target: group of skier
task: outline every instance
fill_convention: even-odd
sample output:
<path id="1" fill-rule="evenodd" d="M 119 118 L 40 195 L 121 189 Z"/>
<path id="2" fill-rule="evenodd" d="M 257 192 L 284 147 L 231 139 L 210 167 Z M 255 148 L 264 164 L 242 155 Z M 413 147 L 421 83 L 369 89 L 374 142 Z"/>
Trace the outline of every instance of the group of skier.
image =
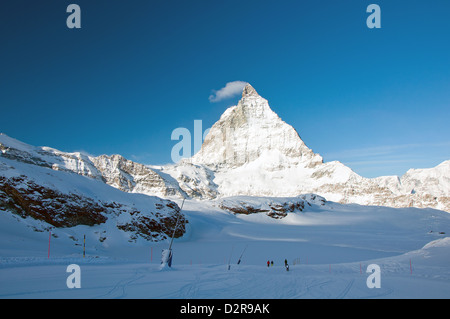
<path id="1" fill-rule="evenodd" d="M 274 264 L 274 262 L 273 261 L 269 261 L 268 259 L 267 263 L 267 267 L 273 266 Z M 285 265 L 286 271 L 289 271 L 289 266 L 286 258 L 285 261 Z"/>

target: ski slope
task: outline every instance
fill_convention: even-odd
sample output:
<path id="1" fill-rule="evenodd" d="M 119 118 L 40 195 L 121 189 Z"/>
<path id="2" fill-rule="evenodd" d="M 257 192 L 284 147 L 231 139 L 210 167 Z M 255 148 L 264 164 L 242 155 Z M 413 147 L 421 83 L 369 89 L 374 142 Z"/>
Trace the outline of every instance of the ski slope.
<path id="1" fill-rule="evenodd" d="M 18 223 L 10 214 L 0 213 L 0 298 L 71 298 L 108 299 L 113 298 L 216 299 L 251 299 L 346 298 L 450 298 L 450 236 L 450 214 L 438 210 L 409 208 L 402 209 L 340 204 L 329 202 L 324 206 L 313 206 L 300 213 L 289 213 L 285 219 L 275 220 L 263 214 L 235 215 L 218 208 L 218 202 L 203 202 L 193 200 L 185 202 L 184 211 L 189 221 L 186 235 L 173 242 L 173 267 L 160 269 L 160 251 L 168 247 L 169 242 L 151 243 L 143 241 L 132 243 L 116 238 L 101 243 L 90 240 L 86 243 L 86 258 L 82 258 L 82 247 L 73 243 L 65 234 L 94 232 L 95 228 L 77 226 L 72 229 L 58 229 L 56 238 L 51 237 L 50 259 L 48 255 L 49 234 L 44 232 L 32 232 L 25 222 Z M 65 271 L 69 264 L 78 264 L 81 269 L 81 288 L 69 289 L 65 283 L 70 274 Z M 378 264 L 381 269 L 381 288 L 368 288 L 366 282 L 369 275 L 366 271 L 368 264 Z M 288 273 L 283 266 L 286 258 L 291 266 Z M 266 267 L 267 260 L 274 260 L 274 266 Z M 236 264 L 245 248 L 241 264 Z"/>

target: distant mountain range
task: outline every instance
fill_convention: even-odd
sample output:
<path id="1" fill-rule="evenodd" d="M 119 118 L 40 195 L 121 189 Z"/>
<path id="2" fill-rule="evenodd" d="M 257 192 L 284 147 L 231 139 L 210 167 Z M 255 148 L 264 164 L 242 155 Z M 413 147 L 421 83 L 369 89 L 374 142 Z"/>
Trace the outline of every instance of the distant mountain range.
<path id="1" fill-rule="evenodd" d="M 68 227 L 76 225 L 94 225 L 104 223 L 109 219 L 116 219 L 118 228 L 129 231 L 135 236 L 158 240 L 169 237 L 180 208 L 170 199 L 183 198 L 194 198 L 202 200 L 222 200 L 221 208 L 236 213 L 251 213 L 254 208 L 235 200 L 252 202 L 250 198 L 273 198 L 262 208 L 260 199 L 258 209 L 275 218 L 283 218 L 283 211 L 300 210 L 304 204 L 330 201 L 396 207 L 434 208 L 450 212 L 450 160 L 428 169 L 411 169 L 402 176 L 387 176 L 375 178 L 363 178 L 338 161 L 324 163 L 322 157 L 306 146 L 295 129 L 281 119 L 251 85 L 247 85 L 238 104 L 227 109 L 209 131 L 199 152 L 191 158 L 182 160 L 178 163 L 164 166 L 152 166 L 136 163 L 118 155 L 92 157 L 79 153 L 65 153 L 49 147 L 37 147 L 26 144 L 4 134 L 0 134 L 0 210 L 11 211 L 23 217 L 30 216 L 47 222 L 56 227 Z M 183 236 L 185 219 L 182 226 L 176 236 Z M 137 193 L 151 196 L 144 196 L 128 193 Z"/>
<path id="2" fill-rule="evenodd" d="M 450 212 L 450 161 L 446 161 L 433 168 L 425 169 L 411 169 L 402 176 L 387 176 L 369 179 L 362 177 L 343 164 L 337 161 L 324 163 L 322 157 L 307 147 L 293 127 L 283 121 L 270 108 L 267 100 L 261 97 L 251 85 L 247 85 L 238 104 L 226 110 L 208 133 L 200 151 L 191 158 L 171 166 L 161 167 L 159 171 L 169 174 L 188 195 L 206 198 L 243 195 L 252 196 L 296 196 L 300 194 L 314 193 L 336 202 L 397 207 L 430 207 Z"/>

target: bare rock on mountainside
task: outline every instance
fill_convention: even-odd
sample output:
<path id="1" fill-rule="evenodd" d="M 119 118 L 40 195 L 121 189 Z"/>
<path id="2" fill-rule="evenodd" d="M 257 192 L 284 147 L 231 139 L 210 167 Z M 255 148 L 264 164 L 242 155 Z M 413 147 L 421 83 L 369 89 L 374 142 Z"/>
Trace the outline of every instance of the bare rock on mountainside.
<path id="1" fill-rule="evenodd" d="M 287 198 L 275 197 L 257 197 L 239 196 L 227 197 L 220 200 L 219 208 L 237 214 L 242 214 L 247 215 L 260 213 L 264 213 L 268 216 L 275 219 L 280 219 L 286 217 L 290 213 L 296 213 L 304 211 L 306 207 L 310 207 L 314 205 L 323 206 L 326 204 L 326 199 L 320 196 L 313 194 L 307 194 L 299 196 Z"/>
<path id="2" fill-rule="evenodd" d="M 169 238 L 174 234 L 174 238 L 182 237 L 186 230 L 185 227 L 188 221 L 186 220 L 185 216 L 181 214 L 178 206 L 174 203 L 168 203 L 165 208 L 162 204 L 156 204 L 156 212 L 154 212 L 153 216 L 136 210 L 130 212 L 126 212 L 127 218 L 123 218 L 118 222 L 117 227 L 122 230 L 133 234 L 132 239 L 135 239 L 139 236 L 150 241 L 157 241 Z M 172 208 L 176 213 L 168 215 L 158 211 L 159 209 L 163 209 L 168 207 Z M 177 219 L 179 216 L 178 225 L 177 227 Z"/>
<path id="3" fill-rule="evenodd" d="M 84 225 L 91 226 L 104 223 L 107 219 L 112 207 L 106 204 L 96 202 L 90 198 L 86 198 L 76 194 L 63 194 L 55 190 L 41 186 L 31 181 L 27 180 L 26 176 L 7 178 L 0 176 L 0 209 L 12 212 L 22 218 L 31 217 L 38 220 L 44 221 L 49 224 L 56 227 L 71 227 L 79 225 Z"/>
<path id="4" fill-rule="evenodd" d="M 155 169 L 158 173 L 166 179 L 172 178 L 178 184 L 180 189 L 187 197 L 208 200 L 219 197 L 218 186 L 214 181 L 214 172 L 205 166 L 192 164 L 188 161 L 183 161 L 181 165 L 168 165 L 161 167 L 157 170 Z"/>
<path id="5" fill-rule="evenodd" d="M 172 185 L 162 178 L 158 173 L 146 166 L 126 159 L 120 155 L 114 155 L 110 156 L 104 155 L 96 157 L 91 157 L 90 159 L 107 184 L 126 192 L 139 193 L 151 195 L 170 196 L 183 195 L 178 186 Z"/>

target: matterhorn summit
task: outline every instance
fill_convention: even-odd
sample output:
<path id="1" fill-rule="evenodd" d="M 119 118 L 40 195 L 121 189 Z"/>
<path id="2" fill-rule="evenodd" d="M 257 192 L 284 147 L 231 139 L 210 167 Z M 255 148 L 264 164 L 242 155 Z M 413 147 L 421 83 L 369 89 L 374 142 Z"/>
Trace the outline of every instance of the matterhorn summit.
<path id="1" fill-rule="evenodd" d="M 247 84 L 243 90 L 242 97 L 238 104 L 227 109 L 220 118 L 212 127 L 206 137 L 200 151 L 192 157 L 192 164 L 204 165 L 212 169 L 227 169 L 240 167 L 256 160 L 263 160 L 266 169 L 275 170 L 287 168 L 301 163 L 311 167 L 322 163 L 322 158 L 306 146 L 295 129 L 280 118 L 270 107 L 267 100 L 261 97 L 251 85 Z"/>

